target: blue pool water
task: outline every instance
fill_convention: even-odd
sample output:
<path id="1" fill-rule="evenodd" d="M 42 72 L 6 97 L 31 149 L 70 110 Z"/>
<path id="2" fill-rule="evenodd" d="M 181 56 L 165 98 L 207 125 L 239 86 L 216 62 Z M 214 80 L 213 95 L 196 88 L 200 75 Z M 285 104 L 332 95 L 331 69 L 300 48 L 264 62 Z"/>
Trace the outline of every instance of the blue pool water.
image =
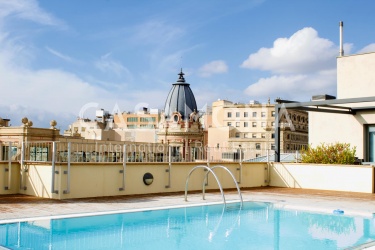
<path id="1" fill-rule="evenodd" d="M 285 210 L 275 207 L 272 203 L 250 202 L 245 202 L 241 209 L 238 203 L 228 204 L 226 208 L 222 205 L 215 205 L 157 210 L 115 214 L 60 219 L 40 220 L 4 224 L 0 224 L 0 246 L 11 249 L 206 249 L 306 249 L 342 249 L 375 240 L 374 220 L 370 218 L 348 216 L 343 213 L 331 213 L 327 214 L 302 211 Z"/>

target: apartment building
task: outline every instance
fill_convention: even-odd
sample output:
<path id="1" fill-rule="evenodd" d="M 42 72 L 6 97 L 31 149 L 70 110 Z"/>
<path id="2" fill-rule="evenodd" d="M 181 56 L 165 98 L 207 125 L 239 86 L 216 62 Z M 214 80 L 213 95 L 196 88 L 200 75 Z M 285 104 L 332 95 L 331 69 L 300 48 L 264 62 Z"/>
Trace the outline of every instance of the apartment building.
<path id="1" fill-rule="evenodd" d="M 120 114 L 111 114 L 103 109 L 97 110 L 96 113 L 96 118 L 93 120 L 89 119 L 79 118 L 69 126 L 69 129 L 64 131 L 64 136 L 80 137 L 86 139 L 110 141 L 127 141 L 146 142 L 153 143 L 157 142 L 157 136 L 156 136 L 158 125 L 160 121 L 160 111 L 157 109 L 150 109 L 144 108 L 136 113 L 124 112 Z"/>
<path id="2" fill-rule="evenodd" d="M 212 103 L 212 112 L 211 123 L 208 128 L 208 147 L 215 148 L 240 148 L 249 151 L 245 158 L 253 158 L 263 156 L 275 149 L 275 104 L 268 103 L 262 104 L 256 101 L 251 101 L 247 104 L 243 103 L 236 103 L 226 100 L 219 100 Z M 299 150 L 308 145 L 308 112 L 293 110 L 294 111 L 280 110 L 281 136 L 281 147 L 283 152 Z M 235 157 L 232 152 L 222 154 L 222 159 Z"/>

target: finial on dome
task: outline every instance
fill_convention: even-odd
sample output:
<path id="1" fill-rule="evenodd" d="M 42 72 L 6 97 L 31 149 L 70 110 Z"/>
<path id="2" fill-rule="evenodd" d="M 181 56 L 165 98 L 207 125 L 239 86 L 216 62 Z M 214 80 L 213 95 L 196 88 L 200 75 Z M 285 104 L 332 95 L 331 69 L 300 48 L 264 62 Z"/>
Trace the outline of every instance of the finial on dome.
<path id="1" fill-rule="evenodd" d="M 179 76 L 179 80 L 178 78 L 177 82 L 185 82 L 185 80 L 183 76 L 184 74 L 182 70 L 182 67 L 181 70 L 179 74 L 178 73 Z"/>

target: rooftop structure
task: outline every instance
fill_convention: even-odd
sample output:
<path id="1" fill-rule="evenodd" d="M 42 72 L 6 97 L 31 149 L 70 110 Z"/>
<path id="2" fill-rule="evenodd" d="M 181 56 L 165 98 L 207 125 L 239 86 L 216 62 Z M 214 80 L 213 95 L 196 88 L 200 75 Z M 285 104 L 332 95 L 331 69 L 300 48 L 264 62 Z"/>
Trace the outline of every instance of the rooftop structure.
<path id="1" fill-rule="evenodd" d="M 173 84 L 172 88 L 169 93 L 165 103 L 164 112 L 165 119 L 169 119 L 173 116 L 174 112 L 178 112 L 180 115 L 182 120 L 187 120 L 193 112 L 197 112 L 197 107 L 195 98 L 193 93 L 190 88 L 190 84 L 186 83 L 184 76 L 184 74 L 181 69 L 178 80 Z"/>
<path id="2" fill-rule="evenodd" d="M 180 160 L 188 160 L 188 161 L 200 158 L 200 159 L 204 157 L 198 154 L 196 149 L 204 147 L 204 134 L 194 95 L 190 88 L 190 84 L 186 83 L 183 75 L 182 68 L 178 79 L 173 85 L 166 99 L 164 112 L 162 114 L 158 134 L 158 142 L 167 144 L 172 146 L 172 158 Z"/>

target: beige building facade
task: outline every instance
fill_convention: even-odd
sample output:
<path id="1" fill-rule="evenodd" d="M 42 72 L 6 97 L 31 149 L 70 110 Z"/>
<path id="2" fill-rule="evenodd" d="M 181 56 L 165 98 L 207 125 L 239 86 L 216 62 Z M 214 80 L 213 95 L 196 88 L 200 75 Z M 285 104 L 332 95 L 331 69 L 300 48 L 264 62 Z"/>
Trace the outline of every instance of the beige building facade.
<path id="1" fill-rule="evenodd" d="M 144 108 L 136 113 L 126 112 L 119 114 L 109 114 L 109 112 L 102 109 L 96 111 L 96 118 L 95 120 L 79 118 L 72 124 L 69 127 L 69 129 L 64 131 L 64 136 L 68 136 L 94 140 L 111 141 L 127 141 L 136 142 L 157 143 L 157 131 L 160 120 L 160 111 L 157 109 L 150 109 Z"/>
<path id="2" fill-rule="evenodd" d="M 270 103 L 262 104 L 256 101 L 251 101 L 247 104 L 241 103 L 235 103 L 225 100 L 219 100 L 212 103 L 212 114 L 211 123 L 208 129 L 208 147 L 215 148 L 224 148 L 243 148 L 240 150 L 247 150 L 246 159 L 264 156 L 275 149 L 275 105 Z M 289 152 L 302 149 L 308 145 L 308 114 L 303 111 L 283 111 L 281 120 L 282 126 L 281 136 L 282 152 Z M 223 159 L 229 159 L 234 156 L 229 153 L 223 153 Z"/>
<path id="3" fill-rule="evenodd" d="M 337 143 L 335 142 L 347 143 L 356 148 L 357 157 L 366 162 L 375 162 L 375 102 L 364 102 L 350 103 L 349 99 L 344 106 L 353 108 L 353 114 L 339 114 L 310 112 L 309 139 L 311 145 L 316 146 L 322 143 Z M 367 53 L 345 56 L 341 56 L 337 58 L 337 99 L 367 98 L 371 97 L 375 97 L 375 53 Z"/>

